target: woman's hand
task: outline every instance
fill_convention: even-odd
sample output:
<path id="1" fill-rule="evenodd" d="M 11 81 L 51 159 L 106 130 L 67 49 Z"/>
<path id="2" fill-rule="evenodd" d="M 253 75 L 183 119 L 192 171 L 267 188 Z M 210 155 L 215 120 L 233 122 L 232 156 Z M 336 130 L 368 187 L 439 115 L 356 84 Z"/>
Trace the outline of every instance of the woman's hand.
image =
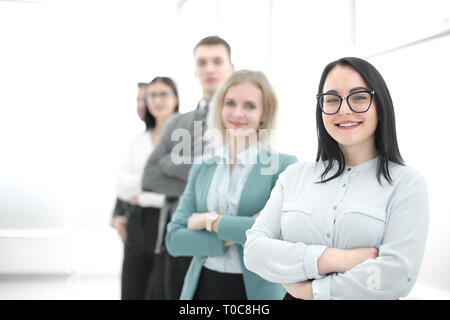
<path id="1" fill-rule="evenodd" d="M 325 274 L 337 272 L 343 273 L 351 269 L 369 259 L 375 259 L 378 255 L 379 251 L 375 248 L 359 248 L 348 250 L 344 250 L 333 248 L 327 248 L 318 260 L 318 264 L 319 274 Z M 312 281 L 308 280 L 300 282 L 288 284 L 283 284 L 283 286 L 289 294 L 296 298 L 307 300 L 313 300 Z"/>
<path id="2" fill-rule="evenodd" d="M 339 273 L 343 273 L 351 269 L 369 259 L 375 259 L 378 255 L 378 249 L 374 248 L 359 248 L 348 250 L 344 250 L 333 248 L 327 248 L 317 262 L 319 274 L 323 275 L 324 274 L 339 272 Z"/>
<path id="3" fill-rule="evenodd" d="M 187 228 L 191 230 L 202 230 L 206 228 L 206 222 L 208 213 L 193 213 L 188 219 Z"/>
<path id="4" fill-rule="evenodd" d="M 136 195 L 135 197 L 132 197 L 131 200 L 130 198 L 128 202 L 133 205 L 138 205 L 138 200 Z"/>
<path id="5" fill-rule="evenodd" d="M 126 230 L 127 218 L 123 216 L 115 216 L 113 219 L 112 223 L 115 229 L 118 231 L 119 235 L 123 241 L 126 241 Z"/>
<path id="6" fill-rule="evenodd" d="M 355 248 L 357 249 L 344 250 L 344 259 L 341 260 L 340 272 L 345 272 L 352 269 L 356 266 L 364 262 L 369 259 L 375 259 L 379 255 L 379 250 L 375 248 Z"/>
<path id="7" fill-rule="evenodd" d="M 309 300 L 313 300 L 313 298 L 312 281 L 308 280 L 300 282 L 286 284 L 282 284 L 283 286 L 290 295 L 298 299 Z"/>
<path id="8" fill-rule="evenodd" d="M 191 230 L 201 230 L 206 229 L 206 225 L 207 217 L 208 213 L 193 213 L 188 219 L 187 228 Z M 213 224 L 212 230 L 217 233 L 218 223 L 220 220 L 220 214 L 219 217 Z M 224 247 L 229 247 L 235 244 L 234 242 L 228 241 L 224 241 Z"/>
<path id="9" fill-rule="evenodd" d="M 230 247 L 236 243 L 229 241 L 224 241 L 224 247 Z"/>

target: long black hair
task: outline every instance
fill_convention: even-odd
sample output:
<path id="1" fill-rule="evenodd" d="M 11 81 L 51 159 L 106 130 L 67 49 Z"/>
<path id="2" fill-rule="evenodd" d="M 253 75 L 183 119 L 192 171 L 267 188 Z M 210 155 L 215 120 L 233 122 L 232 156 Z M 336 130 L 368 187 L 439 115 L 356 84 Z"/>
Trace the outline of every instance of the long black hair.
<path id="1" fill-rule="evenodd" d="M 147 87 L 157 82 L 161 82 L 169 86 L 177 99 L 177 105 L 175 106 L 174 113 L 178 112 L 179 110 L 179 100 L 177 87 L 175 83 L 171 78 L 167 77 L 162 77 L 158 76 L 153 79 L 147 86 Z M 147 98 L 146 101 L 146 108 L 144 121 L 146 126 L 146 130 L 150 130 L 153 129 L 156 125 L 156 120 L 154 116 L 149 112 L 148 107 Z"/>
<path id="2" fill-rule="evenodd" d="M 389 172 L 388 162 L 391 161 L 400 165 L 405 165 L 398 148 L 393 103 L 389 91 L 385 82 L 378 70 L 370 63 L 362 59 L 354 57 L 345 57 L 330 63 L 324 69 L 319 83 L 318 94 L 322 94 L 324 84 L 328 74 L 336 65 L 344 65 L 349 66 L 356 70 L 367 84 L 371 90 L 375 91 L 375 100 L 377 108 L 378 123 L 375 132 L 375 146 L 379 156 L 377 167 L 377 180 L 381 185 L 381 174 L 392 185 L 392 179 Z M 320 182 L 327 182 L 341 175 L 345 167 L 345 160 L 344 155 L 339 147 L 337 142 L 329 135 L 324 126 L 322 116 L 322 112 L 318 101 L 317 100 L 316 113 L 316 120 L 318 139 L 318 147 L 316 161 L 328 161 Z M 334 175 L 324 180 L 327 174 L 334 165 L 336 161 L 338 165 L 338 170 Z"/>

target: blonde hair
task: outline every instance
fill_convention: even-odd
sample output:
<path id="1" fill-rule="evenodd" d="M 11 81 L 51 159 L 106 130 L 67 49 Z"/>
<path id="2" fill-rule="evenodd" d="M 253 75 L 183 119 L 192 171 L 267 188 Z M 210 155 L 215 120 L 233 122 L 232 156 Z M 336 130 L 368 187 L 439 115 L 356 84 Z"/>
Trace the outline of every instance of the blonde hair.
<path id="1" fill-rule="evenodd" d="M 241 70 L 232 73 L 229 77 L 216 91 L 212 99 L 210 110 L 208 117 L 208 129 L 215 129 L 214 131 L 220 131 L 221 135 L 221 139 L 214 139 L 215 145 L 209 145 L 209 148 L 217 149 L 219 147 L 223 145 L 226 139 L 226 130 L 222 118 L 222 107 L 223 109 L 225 95 L 229 88 L 235 85 L 247 82 L 249 82 L 255 85 L 261 90 L 263 99 L 263 110 L 264 120 L 261 124 L 258 130 L 262 129 L 266 129 L 266 134 L 258 140 L 263 143 L 269 143 L 272 138 L 272 132 L 275 127 L 278 108 L 278 100 L 274 91 L 266 76 L 261 71 Z"/>

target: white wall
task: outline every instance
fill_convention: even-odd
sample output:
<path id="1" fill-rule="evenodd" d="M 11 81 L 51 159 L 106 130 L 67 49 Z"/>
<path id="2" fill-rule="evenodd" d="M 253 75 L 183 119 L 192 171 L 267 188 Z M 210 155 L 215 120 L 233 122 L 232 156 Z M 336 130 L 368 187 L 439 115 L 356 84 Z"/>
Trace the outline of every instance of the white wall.
<path id="1" fill-rule="evenodd" d="M 448 57 L 450 53 L 450 36 L 437 40 L 428 42 L 390 54 L 372 58 L 373 63 L 378 65 L 391 90 L 396 109 L 398 139 L 402 154 L 408 165 L 415 167 L 425 176 L 428 185 L 430 204 L 430 224 L 428 242 L 420 279 L 429 284 L 450 291 L 450 276 L 447 271 L 450 267 L 450 252 L 446 247 L 450 242 L 450 207 L 448 203 L 448 183 L 450 179 L 450 173 L 445 168 L 446 159 L 450 159 L 450 151 L 447 146 L 449 137 L 447 120 L 450 119 L 450 102 L 444 98 L 448 93 L 448 86 L 447 75 L 450 70 L 450 63 Z"/>
<path id="2" fill-rule="evenodd" d="M 0 165 L 0 272 L 56 271 L 43 261 L 27 254 L 26 243 L 46 235 L 55 239 L 76 239 L 67 245 L 70 259 L 66 259 L 58 247 L 42 247 L 42 252 L 53 252 L 52 265 L 63 271 L 75 268 L 88 272 L 119 272 L 122 244 L 108 225 L 115 196 L 114 186 L 116 171 L 132 137 L 144 128 L 135 114 L 136 82 L 149 80 L 158 75 L 171 76 L 178 82 L 182 111 L 193 110 L 202 92 L 194 75 L 192 48 L 202 37 L 216 33 L 229 41 L 236 69 L 246 68 L 263 70 L 276 89 L 280 102 L 278 142 L 280 151 L 296 154 L 300 160 L 313 161 L 316 153 L 315 119 L 315 96 L 321 71 L 328 62 L 348 54 L 366 57 L 427 37 L 450 28 L 450 9 L 448 1 L 349 1 L 246 0 L 132 1 L 63 1 L 0 2 L 0 143 L 2 150 Z M 450 278 L 446 272 L 450 267 L 450 257 L 446 246 L 450 241 L 450 212 L 445 188 L 450 178 L 444 162 L 449 158 L 447 124 L 450 103 L 447 99 L 450 47 L 450 36 L 442 38 L 369 58 L 386 79 L 395 103 L 400 150 L 406 161 L 424 174 L 429 185 L 431 217 L 429 238 L 419 284 L 450 293 Z M 91 263 L 99 249 L 104 247 L 102 259 L 111 263 Z M 26 256 L 11 258 L 15 248 L 22 248 Z"/>

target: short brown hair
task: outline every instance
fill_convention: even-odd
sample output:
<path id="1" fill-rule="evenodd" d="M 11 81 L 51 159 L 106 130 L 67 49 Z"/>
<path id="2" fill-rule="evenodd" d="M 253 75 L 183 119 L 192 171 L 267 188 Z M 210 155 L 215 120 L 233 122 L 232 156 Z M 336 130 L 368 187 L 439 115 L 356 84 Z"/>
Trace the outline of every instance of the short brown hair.
<path id="1" fill-rule="evenodd" d="M 229 44 L 223 39 L 217 36 L 208 36 L 199 41 L 196 46 L 195 46 L 193 51 L 195 55 L 195 53 L 196 49 L 200 46 L 206 46 L 219 45 L 223 45 L 227 51 L 231 62 L 231 48 Z"/>

